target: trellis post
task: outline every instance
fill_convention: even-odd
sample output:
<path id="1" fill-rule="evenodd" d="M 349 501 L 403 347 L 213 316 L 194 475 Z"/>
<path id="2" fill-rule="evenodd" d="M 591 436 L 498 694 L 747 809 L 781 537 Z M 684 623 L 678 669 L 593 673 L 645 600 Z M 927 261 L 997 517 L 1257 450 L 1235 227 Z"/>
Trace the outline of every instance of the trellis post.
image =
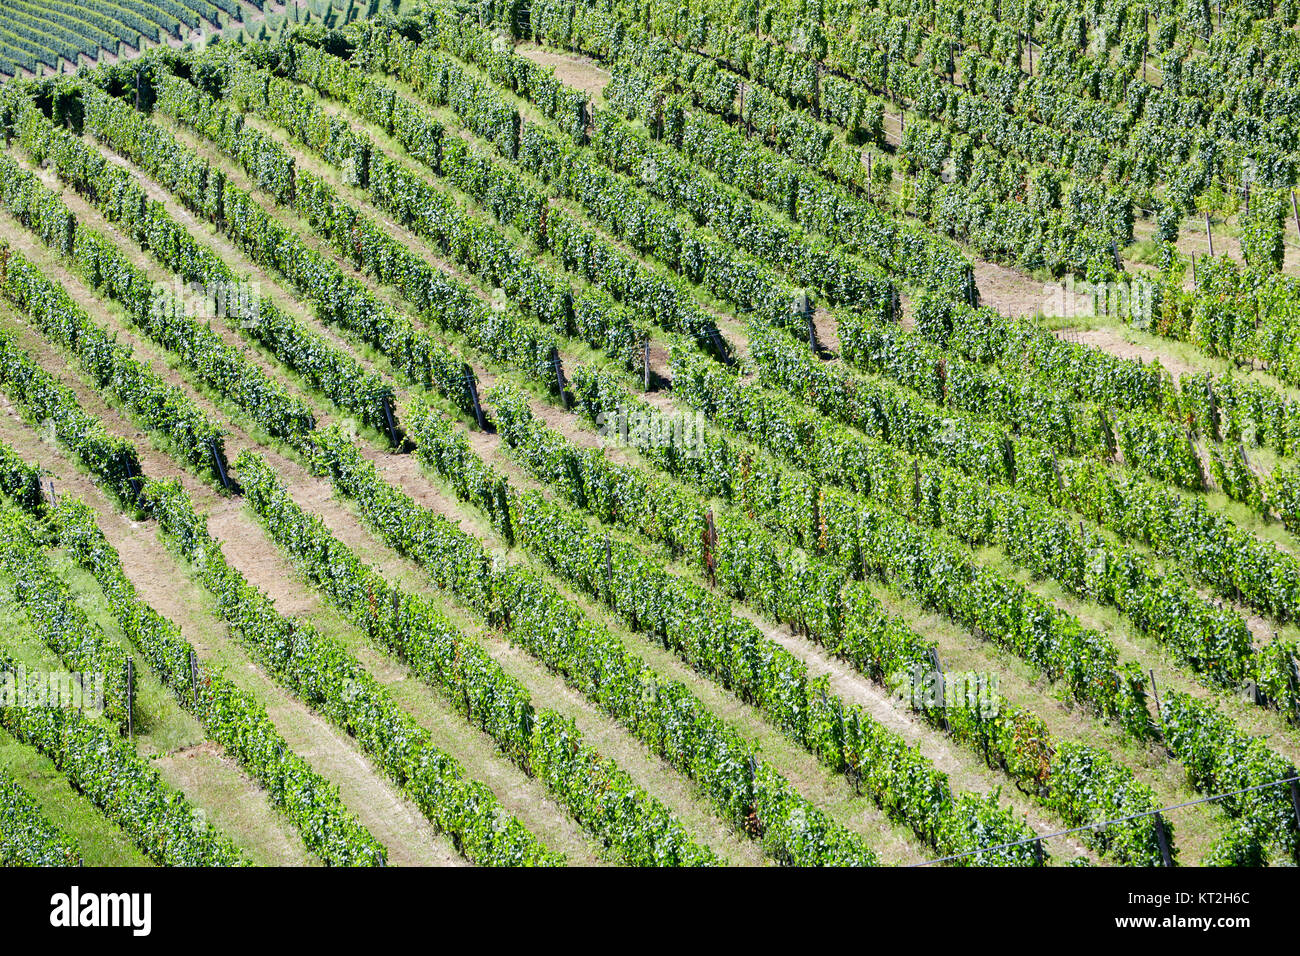
<path id="1" fill-rule="evenodd" d="M 551 357 L 552 369 L 555 379 L 557 389 L 565 410 L 569 409 L 568 397 L 566 393 L 566 385 L 560 357 L 558 352 L 558 348 L 553 348 Z"/>
<path id="2" fill-rule="evenodd" d="M 485 420 L 481 405 L 474 373 L 469 363 L 463 363 L 463 374 L 467 390 L 475 416 L 476 421 L 480 430 L 486 430 Z"/>
<path id="3" fill-rule="evenodd" d="M 133 657 L 128 656 L 126 663 L 126 687 L 127 701 L 126 712 L 128 733 L 128 737 L 134 737 L 134 724 L 133 717 L 135 693 L 135 685 Z"/>
<path id="4" fill-rule="evenodd" d="M 1163 819 L 1160 813 L 1153 814 L 1156 835 L 1160 850 L 1162 859 L 1162 865 L 1166 867 L 1173 867 L 1174 865 L 1167 832 L 1164 823 Z"/>

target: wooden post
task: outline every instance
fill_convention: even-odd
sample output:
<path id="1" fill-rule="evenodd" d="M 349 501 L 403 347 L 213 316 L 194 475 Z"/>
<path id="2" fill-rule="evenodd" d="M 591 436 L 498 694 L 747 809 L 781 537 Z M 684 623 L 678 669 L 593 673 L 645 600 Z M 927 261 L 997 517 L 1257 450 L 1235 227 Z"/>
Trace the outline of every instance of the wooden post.
<path id="1" fill-rule="evenodd" d="M 642 343 L 643 372 L 644 380 L 644 390 L 648 393 L 651 389 L 651 379 L 652 377 L 650 363 L 650 341 L 648 337 Z"/>
<path id="2" fill-rule="evenodd" d="M 1216 396 L 1214 391 L 1211 373 L 1206 372 L 1206 384 L 1209 422 L 1212 437 L 1216 441 L 1221 441 L 1219 425 L 1219 419 Z"/>
<path id="3" fill-rule="evenodd" d="M 463 363 L 463 375 L 477 423 L 480 430 L 486 430 L 486 425 L 478 394 L 475 375 L 469 363 Z"/>
<path id="4" fill-rule="evenodd" d="M 1300 233 L 1300 209 L 1297 208 L 1297 202 L 1294 188 L 1290 190 L 1293 209 L 1293 217 L 1297 228 L 1297 232 Z"/>
<path id="5" fill-rule="evenodd" d="M 1297 825 L 1300 829 L 1300 786 L 1295 779 L 1289 782 L 1289 790 Z"/>
<path id="6" fill-rule="evenodd" d="M 557 348 L 552 350 L 552 367 L 558 392 L 561 398 L 565 410 L 569 410 L 568 397 L 567 399 L 565 380 L 561 362 Z"/>
<path id="7" fill-rule="evenodd" d="M 198 705 L 197 670 L 197 656 L 192 646 L 189 651 L 189 659 L 191 682 L 193 703 L 196 709 Z"/>
<path id="8" fill-rule="evenodd" d="M 607 592 L 607 597 L 612 606 L 613 598 L 613 588 L 612 545 L 610 536 L 607 532 L 604 543 L 605 569 Z"/>
<path id="9" fill-rule="evenodd" d="M 394 447 L 398 447 L 400 442 L 391 406 L 391 397 L 385 393 L 381 400 L 383 416 L 392 442 Z"/>
<path id="10" fill-rule="evenodd" d="M 1162 856 L 1163 866 L 1168 867 L 1173 867 L 1174 863 L 1169 844 L 1168 835 L 1165 828 L 1162 817 L 1158 812 L 1153 815 L 1156 834 Z"/>
<path id="11" fill-rule="evenodd" d="M 725 345 L 716 326 L 710 325 L 707 330 L 710 341 L 721 361 L 727 365 L 731 365 L 731 359 L 727 352 Z"/>
<path id="12" fill-rule="evenodd" d="M 48 483 L 51 508 L 57 506 L 57 498 L 54 483 L 52 479 L 49 479 Z"/>
<path id="13" fill-rule="evenodd" d="M 935 647 L 931 646 L 929 650 L 930 659 L 936 676 L 940 714 L 942 718 L 945 731 L 951 733 L 951 728 L 947 713 L 946 686 L 945 676 Z"/>
<path id="14" fill-rule="evenodd" d="M 134 672 L 133 657 L 128 656 L 126 664 L 127 704 L 126 710 L 128 733 L 128 737 L 134 737 L 134 732 L 133 716 L 135 692 L 134 685 Z"/>
<path id="15" fill-rule="evenodd" d="M 708 572 L 711 585 L 716 585 L 714 548 L 716 543 L 716 529 L 712 509 L 706 512 L 705 521 L 704 537 L 705 565 Z"/>
<path id="16" fill-rule="evenodd" d="M 1191 252 L 1191 261 L 1193 284 L 1196 285 L 1197 279 L 1197 275 L 1195 254 Z"/>
<path id="17" fill-rule="evenodd" d="M 1163 727 L 1163 721 L 1160 709 L 1160 703 L 1156 681 L 1154 675 L 1153 668 L 1149 672 L 1153 698 L 1155 700 L 1157 720 L 1159 724 Z"/>
<path id="18" fill-rule="evenodd" d="M 1149 9 L 1144 8 L 1144 31 L 1142 61 L 1142 77 L 1144 82 L 1146 82 L 1147 66 L 1147 54 L 1149 43 Z"/>
<path id="19" fill-rule="evenodd" d="M 1209 212 L 1205 212 L 1205 223 L 1207 240 L 1209 247 L 1209 256 L 1214 257 L 1214 251 Z"/>

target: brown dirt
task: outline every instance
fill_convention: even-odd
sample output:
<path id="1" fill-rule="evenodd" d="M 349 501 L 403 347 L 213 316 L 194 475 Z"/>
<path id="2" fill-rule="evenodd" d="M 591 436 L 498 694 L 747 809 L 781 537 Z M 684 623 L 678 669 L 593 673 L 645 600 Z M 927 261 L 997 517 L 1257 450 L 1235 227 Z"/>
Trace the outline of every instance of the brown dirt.
<path id="1" fill-rule="evenodd" d="M 1043 282 L 1015 269 L 983 260 L 972 259 L 981 304 L 990 306 L 1005 315 L 1033 317 L 1046 309 L 1049 298 Z"/>
<path id="2" fill-rule="evenodd" d="M 841 346 L 838 334 L 838 326 L 832 314 L 824 308 L 818 307 L 814 313 L 813 320 L 818 347 L 832 356 L 839 355 Z"/>
<path id="3" fill-rule="evenodd" d="M 531 44 L 523 44 L 515 48 L 517 53 L 542 66 L 550 67 L 561 82 L 585 93 L 597 102 L 611 78 L 611 74 L 600 66 L 591 58 L 583 55 L 557 52 Z"/>

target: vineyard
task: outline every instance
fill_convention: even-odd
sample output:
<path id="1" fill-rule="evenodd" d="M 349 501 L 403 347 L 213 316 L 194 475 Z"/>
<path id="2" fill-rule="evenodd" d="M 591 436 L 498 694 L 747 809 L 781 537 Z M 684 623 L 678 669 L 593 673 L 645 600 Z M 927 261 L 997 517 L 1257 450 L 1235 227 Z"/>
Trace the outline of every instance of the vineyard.
<path id="1" fill-rule="evenodd" d="M 943 0 L 939 4 L 696 0 L 306 0 L 4 0 L 0 21 L 0 866 L 1289 866 L 1300 862 L 1300 30 L 1298 0 Z"/>

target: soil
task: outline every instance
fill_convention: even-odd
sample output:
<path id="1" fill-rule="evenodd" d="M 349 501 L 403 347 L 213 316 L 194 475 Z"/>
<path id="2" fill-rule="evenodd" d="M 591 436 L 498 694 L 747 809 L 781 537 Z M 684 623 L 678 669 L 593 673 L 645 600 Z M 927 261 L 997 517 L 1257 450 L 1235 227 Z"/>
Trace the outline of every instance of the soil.
<path id="1" fill-rule="evenodd" d="M 602 96 L 604 89 L 611 79 L 611 74 L 596 64 L 594 60 L 584 55 L 558 52 L 530 44 L 523 44 L 515 48 L 516 52 L 542 66 L 550 67 L 562 83 L 586 93 L 595 100 Z"/>

